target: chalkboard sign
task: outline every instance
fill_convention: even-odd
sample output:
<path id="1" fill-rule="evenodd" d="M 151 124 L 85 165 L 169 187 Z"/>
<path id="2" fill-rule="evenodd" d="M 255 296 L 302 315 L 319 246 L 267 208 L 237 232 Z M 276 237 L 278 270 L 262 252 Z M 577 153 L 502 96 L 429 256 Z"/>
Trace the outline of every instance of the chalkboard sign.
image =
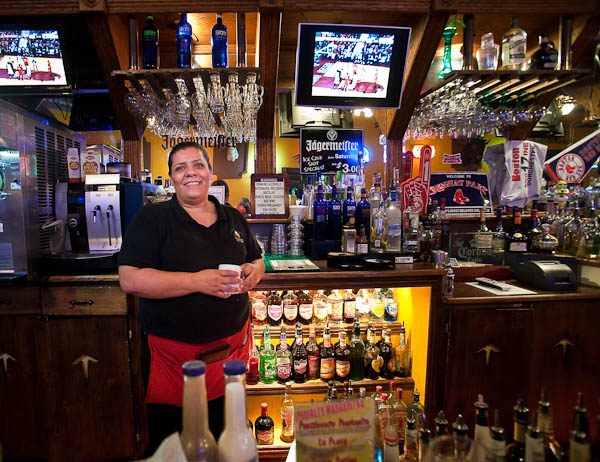
<path id="1" fill-rule="evenodd" d="M 289 214 L 289 187 L 287 174 L 251 174 L 251 196 L 252 204 L 251 211 L 253 218 L 287 218 Z"/>
<path id="2" fill-rule="evenodd" d="M 470 172 L 460 173 L 434 173 L 431 173 L 431 179 L 429 187 L 429 193 L 432 200 L 437 200 L 439 204 L 442 197 L 446 199 L 446 210 L 448 215 L 479 215 L 481 207 L 485 204 L 486 208 L 486 214 L 492 214 L 492 205 L 488 183 L 488 177 L 487 173 Z"/>
<path id="3" fill-rule="evenodd" d="M 363 129 L 301 129 L 300 134 L 300 174 L 314 174 L 318 172 L 329 174 L 334 174 L 338 171 L 349 174 L 357 174 L 359 170 L 358 157 L 363 150 Z"/>

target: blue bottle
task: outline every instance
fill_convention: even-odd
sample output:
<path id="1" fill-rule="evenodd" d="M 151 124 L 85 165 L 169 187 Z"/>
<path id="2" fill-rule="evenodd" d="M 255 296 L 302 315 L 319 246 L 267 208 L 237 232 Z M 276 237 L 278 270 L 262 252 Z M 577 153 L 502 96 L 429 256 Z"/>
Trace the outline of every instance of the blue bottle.
<path id="1" fill-rule="evenodd" d="M 327 222 L 328 224 L 327 228 L 328 230 L 328 239 L 335 240 L 340 240 L 342 231 L 342 220 L 341 213 L 342 215 L 341 204 L 337 197 L 336 186 L 332 186 L 332 193 L 331 198 L 328 202 Z"/>
<path id="2" fill-rule="evenodd" d="M 187 21 L 187 14 L 182 12 L 180 22 L 178 23 L 176 35 L 177 39 L 177 68 L 191 68 L 191 55 L 192 33 L 192 27 Z"/>
<path id="3" fill-rule="evenodd" d="M 324 195 L 322 186 L 318 186 L 317 192 L 316 199 L 313 204 L 313 212 L 314 234 L 314 240 L 327 240 L 327 224 L 326 220 L 327 210 L 327 203 L 324 199 Z"/>
<path id="4" fill-rule="evenodd" d="M 353 191 L 351 186 L 347 186 L 347 193 L 346 198 L 343 203 L 342 214 L 342 223 L 344 226 L 349 222 L 351 218 L 355 218 L 356 206 L 356 202 L 353 198 Z"/>
<path id="5" fill-rule="evenodd" d="M 223 23 L 221 13 L 217 13 L 217 23 L 213 26 L 211 35 L 212 55 L 212 68 L 226 68 L 228 63 L 228 47 L 227 28 Z"/>
<path id="6" fill-rule="evenodd" d="M 158 68 L 158 31 L 153 22 L 153 15 L 147 15 L 146 17 L 147 21 L 142 30 L 142 67 L 145 69 L 154 69 Z"/>
<path id="7" fill-rule="evenodd" d="M 356 214 L 355 219 L 357 232 L 361 232 L 360 231 L 361 224 L 365 227 L 367 238 L 370 239 L 370 204 L 367 199 L 366 189 L 362 187 L 361 192 L 361 200 L 357 203 L 356 208 Z"/>

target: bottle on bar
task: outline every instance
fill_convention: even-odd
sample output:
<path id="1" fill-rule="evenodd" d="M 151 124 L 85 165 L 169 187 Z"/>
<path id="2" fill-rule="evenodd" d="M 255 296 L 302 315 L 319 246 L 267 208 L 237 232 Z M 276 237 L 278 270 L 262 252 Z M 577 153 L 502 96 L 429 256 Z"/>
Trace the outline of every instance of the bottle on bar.
<path id="1" fill-rule="evenodd" d="M 420 431 L 419 435 L 418 450 L 418 462 L 428 462 L 434 459 L 431 453 L 431 431 L 427 428 L 425 428 Z"/>
<path id="2" fill-rule="evenodd" d="M 183 417 L 180 438 L 183 451 L 188 461 L 193 462 L 218 462 L 218 452 L 216 442 L 209 428 L 208 419 L 208 410 L 205 373 L 207 365 L 202 361 L 194 360 L 184 363 L 182 367 L 184 376 L 183 397 Z"/>
<path id="3" fill-rule="evenodd" d="M 375 380 L 379 378 L 383 363 L 383 359 L 379 356 L 379 349 L 376 344 L 375 339 L 375 328 L 370 324 L 367 330 L 367 342 L 365 346 L 364 362 L 367 378 Z"/>
<path id="4" fill-rule="evenodd" d="M 440 410 L 434 421 L 435 429 L 434 438 L 431 445 L 432 454 L 435 461 L 450 461 L 454 460 L 454 440 L 449 431 L 449 423 L 446 418 L 443 410 Z"/>
<path id="5" fill-rule="evenodd" d="M 283 316 L 284 324 L 290 326 L 295 325 L 298 317 L 298 299 L 292 290 L 288 290 L 286 294 L 284 295 L 282 300 L 283 306 Z"/>
<path id="6" fill-rule="evenodd" d="M 315 380 L 319 378 L 320 360 L 320 350 L 318 345 L 316 341 L 316 330 L 314 325 L 311 325 L 309 329 L 309 338 L 307 342 L 306 347 L 308 363 L 308 380 Z"/>
<path id="7" fill-rule="evenodd" d="M 337 197 L 337 189 L 335 185 L 332 188 L 332 195 L 327 204 L 327 221 L 328 239 L 333 240 L 340 240 L 342 231 L 342 207 L 340 202 Z"/>
<path id="8" fill-rule="evenodd" d="M 356 213 L 356 202 L 353 198 L 353 191 L 351 186 L 348 186 L 347 189 L 346 198 L 343 203 L 342 208 L 342 225 L 348 225 L 351 218 L 355 219 Z"/>
<path id="9" fill-rule="evenodd" d="M 379 205 L 382 200 L 381 185 L 381 173 L 373 173 L 372 185 L 369 191 L 368 195 L 368 199 L 371 206 L 370 213 L 371 217 L 371 223 L 373 220 L 373 216 Z"/>
<path id="10" fill-rule="evenodd" d="M 323 323 L 323 324 L 327 322 L 328 313 L 327 302 L 327 298 L 324 294 L 324 290 L 320 290 L 313 296 L 313 302 L 314 314 L 315 322 L 319 323 Z"/>
<path id="11" fill-rule="evenodd" d="M 531 423 L 527 429 L 525 437 L 525 461 L 530 462 L 545 461 L 545 457 L 544 442 L 541 431 L 538 425 L 537 409 L 533 415 Z"/>
<path id="12" fill-rule="evenodd" d="M 403 212 L 403 228 L 402 241 L 403 243 L 402 252 L 416 257 L 420 254 L 419 237 L 419 215 L 416 209 L 410 204 Z M 409 202 L 412 197 L 409 193 Z"/>
<path id="13" fill-rule="evenodd" d="M 395 187 L 390 187 L 390 198 L 389 205 L 386 210 L 387 222 L 387 245 L 386 250 L 389 252 L 401 252 L 402 248 L 402 216 L 401 205 L 397 198 L 397 191 Z"/>
<path id="14" fill-rule="evenodd" d="M 334 350 L 335 352 L 335 366 L 336 372 L 335 376 L 337 381 L 344 382 L 349 378 L 351 368 L 350 357 L 351 352 L 347 344 L 347 335 L 344 330 L 340 330 L 339 335 L 339 341 L 336 345 Z"/>
<path id="15" fill-rule="evenodd" d="M 285 327 L 282 327 L 280 333 L 280 340 L 276 352 L 277 374 L 277 383 L 284 384 L 289 381 L 292 374 L 292 355 L 287 343 L 287 336 Z"/>
<path id="16" fill-rule="evenodd" d="M 324 199 L 324 193 L 323 188 L 320 184 L 317 189 L 316 198 L 313 205 L 314 234 L 314 239 L 318 241 L 325 240 L 327 239 L 327 224 L 326 220 L 327 214 L 327 203 Z"/>
<path id="17" fill-rule="evenodd" d="M 539 35 L 538 39 L 539 41 L 539 47 L 531 56 L 529 64 L 529 69 L 546 69 L 555 70 L 558 64 L 558 51 L 554 47 L 554 43 L 550 41 L 546 35 Z"/>
<path id="18" fill-rule="evenodd" d="M 228 32 L 227 27 L 223 24 L 222 13 L 216 13 L 216 23 L 212 28 L 211 36 L 212 56 L 212 68 L 226 68 L 228 64 Z"/>
<path id="19" fill-rule="evenodd" d="M 295 383 L 304 383 L 307 378 L 308 356 L 303 340 L 302 331 L 302 325 L 296 324 L 295 341 L 292 352 L 293 369 L 292 376 Z"/>
<path id="20" fill-rule="evenodd" d="M 418 458 L 418 433 L 415 415 L 413 410 L 409 409 L 406 421 L 405 437 L 404 452 L 404 456 L 403 460 L 406 462 L 417 462 Z"/>
<path id="21" fill-rule="evenodd" d="M 331 345 L 330 329 L 328 324 L 325 328 L 323 335 L 323 341 L 322 345 L 320 349 L 320 373 L 319 373 L 321 380 L 326 381 L 334 379 L 335 373 L 335 356 L 334 351 Z"/>
<path id="22" fill-rule="evenodd" d="M 315 191 L 312 184 L 313 178 L 311 174 L 307 178 L 307 183 L 304 187 L 302 199 L 302 205 L 307 207 L 306 214 L 307 214 L 306 219 L 309 221 L 313 221 L 313 205 L 315 198 Z"/>
<path id="23" fill-rule="evenodd" d="M 538 426 L 541 431 L 544 443 L 545 459 L 546 462 L 556 462 L 561 460 L 564 458 L 565 454 L 560 445 L 556 440 L 554 436 L 553 418 L 551 404 L 546 398 L 545 389 L 542 388 L 540 401 L 538 401 L 537 413 L 538 421 Z"/>
<path id="24" fill-rule="evenodd" d="M 246 401 L 246 395 L 244 385 L 245 366 L 243 361 L 237 360 L 226 361 L 223 367 L 225 378 L 225 427 L 218 440 L 218 462 L 257 462 L 258 454 L 256 442 L 252 432 L 252 422 L 247 418 Z"/>
<path id="25" fill-rule="evenodd" d="M 343 294 L 344 305 L 343 306 L 343 320 L 344 324 L 348 325 L 352 325 L 356 318 L 356 298 L 353 293 L 352 289 L 347 289 Z"/>
<path id="26" fill-rule="evenodd" d="M 350 379 L 354 381 L 363 380 L 365 376 L 364 360 L 365 346 L 362 340 L 360 332 L 360 323 L 356 318 L 353 328 L 350 346 Z"/>
<path id="27" fill-rule="evenodd" d="M 385 309 L 385 305 L 383 297 L 380 289 L 375 289 L 373 297 L 371 300 L 371 317 L 372 321 L 377 322 L 382 322 L 384 317 Z"/>
<path id="28" fill-rule="evenodd" d="M 285 442 L 290 443 L 295 439 L 294 407 L 294 402 L 291 396 L 292 386 L 291 382 L 287 382 L 285 388 L 285 393 L 281 405 L 281 421 L 282 425 L 280 439 Z"/>
<path id="29" fill-rule="evenodd" d="M 513 207 L 513 226 L 512 230 L 508 233 L 507 238 L 507 250 L 510 252 L 514 252 L 523 253 L 528 251 L 527 244 L 527 238 L 524 234 L 521 229 L 521 213 L 518 207 Z"/>
<path id="30" fill-rule="evenodd" d="M 589 433 L 589 426 L 587 416 L 587 410 L 583 404 L 583 396 L 581 392 L 577 395 L 577 402 L 575 408 L 574 421 L 569 444 L 569 462 L 590 462 L 591 458 L 591 447 Z"/>
<path id="31" fill-rule="evenodd" d="M 252 316 L 253 322 L 255 326 L 264 326 L 267 322 L 267 306 L 268 302 L 265 293 L 261 291 L 253 292 L 251 299 L 252 312 Z"/>
<path id="32" fill-rule="evenodd" d="M 435 436 L 441 436 L 450 434 L 449 429 L 449 423 L 445 416 L 444 410 L 439 410 L 438 414 L 434 420 L 434 424 Z"/>
<path id="33" fill-rule="evenodd" d="M 379 200 L 378 206 L 371 219 L 370 247 L 370 251 L 380 253 L 386 252 L 387 247 L 387 216 L 384 207 L 384 202 Z"/>
<path id="34" fill-rule="evenodd" d="M 484 461 L 486 448 L 490 445 L 490 430 L 488 420 L 488 405 L 484 402 L 483 395 L 479 394 L 478 399 L 474 404 L 475 407 L 476 419 L 473 442 L 472 441 L 471 449 L 468 455 L 467 460 L 475 462 L 480 461 Z"/>
<path id="35" fill-rule="evenodd" d="M 529 409 L 525 405 L 523 400 L 519 399 L 517 403 L 513 408 L 514 412 L 514 439 L 513 443 L 507 446 L 505 457 L 506 462 L 523 462 L 525 457 L 525 439 L 529 413 Z"/>
<path id="36" fill-rule="evenodd" d="M 441 197 L 440 202 L 440 207 L 439 218 L 441 225 L 441 250 L 449 251 L 450 244 L 449 221 L 446 209 L 446 199 Z"/>
<path id="37" fill-rule="evenodd" d="M 437 200 L 433 200 L 433 212 L 432 223 L 433 245 L 433 250 L 442 250 L 442 224 L 440 214 L 440 208 Z"/>
<path id="38" fill-rule="evenodd" d="M 383 298 L 385 305 L 384 320 L 387 322 L 396 322 L 398 318 L 398 303 L 395 299 L 393 289 L 387 288 L 382 291 Z"/>
<path id="39" fill-rule="evenodd" d="M 367 289 L 360 289 L 356 296 L 356 301 L 357 317 L 360 322 L 368 322 L 370 313 L 370 302 Z"/>
<path id="40" fill-rule="evenodd" d="M 355 219 L 357 230 L 360 236 L 362 236 L 361 228 L 364 227 L 365 233 L 366 231 L 367 242 L 370 235 L 370 225 L 371 205 L 367 199 L 366 189 L 362 187 L 360 200 L 356 206 L 356 215 Z M 360 244 L 358 253 L 360 253 Z"/>
<path id="41" fill-rule="evenodd" d="M 538 225 L 537 213 L 538 211 L 535 204 L 534 207 L 531 211 L 530 216 L 529 227 L 527 231 L 527 241 L 528 249 L 533 249 L 533 243 L 543 232 Z"/>
<path id="42" fill-rule="evenodd" d="M 176 34 L 177 42 L 177 68 L 191 68 L 191 61 L 192 29 L 191 25 L 187 21 L 187 14 L 182 12 L 181 18 L 177 26 Z"/>
<path id="43" fill-rule="evenodd" d="M 428 205 L 428 213 L 424 218 L 421 226 L 419 232 L 420 260 L 426 262 L 431 262 L 432 258 L 433 243 L 434 239 L 432 228 L 433 217 L 432 208 L 432 204 L 431 199 Z"/>
<path id="44" fill-rule="evenodd" d="M 486 453 L 485 462 L 504 462 L 505 458 L 506 446 L 504 429 L 501 427 L 500 423 L 499 410 L 496 408 L 494 415 L 494 424 L 491 428 L 491 438 Z"/>
<path id="45" fill-rule="evenodd" d="M 367 237 L 366 230 L 364 225 L 360 226 L 359 234 L 357 240 L 357 254 L 368 254 L 369 248 L 369 242 Z"/>
<path id="46" fill-rule="evenodd" d="M 398 425 L 399 433 L 399 441 L 400 451 L 403 452 L 405 435 L 406 420 L 408 411 L 408 409 L 406 405 L 402 399 L 402 394 L 403 390 L 400 386 L 395 389 L 395 398 L 392 404 L 392 408 L 395 419 Z"/>
<path id="47" fill-rule="evenodd" d="M 471 441 L 468 435 L 468 426 L 464 422 L 463 414 L 458 414 L 456 421 L 452 424 L 454 444 L 454 462 L 462 462 L 466 461 L 471 445 Z"/>
<path id="48" fill-rule="evenodd" d="M 492 252 L 492 234 L 486 224 L 485 206 L 482 206 L 480 210 L 480 225 L 478 230 L 474 235 L 476 247 L 481 255 L 486 255 Z"/>
<path id="49" fill-rule="evenodd" d="M 399 342 L 395 349 L 395 356 L 396 362 L 395 373 L 397 377 L 408 377 L 410 374 L 410 354 L 408 346 L 406 343 L 406 331 L 405 326 L 403 321 L 400 329 L 399 338 Z"/>
<path id="50" fill-rule="evenodd" d="M 382 340 L 380 348 L 380 355 L 383 359 L 383 363 L 382 370 L 380 375 L 384 378 L 388 379 L 392 379 L 394 377 L 395 367 L 394 350 L 392 346 L 390 338 L 391 338 L 390 329 L 384 329 L 382 333 Z"/>
<path id="51" fill-rule="evenodd" d="M 496 231 L 492 235 L 492 252 L 497 254 L 504 253 L 506 249 L 507 235 L 503 228 L 503 222 L 502 217 L 503 207 L 498 204 L 496 212 L 497 222 Z"/>
<path id="52" fill-rule="evenodd" d="M 330 310 L 329 314 L 330 326 L 340 326 L 343 318 L 344 300 L 343 298 L 337 289 L 333 289 L 327 298 L 328 310 Z"/>
<path id="53" fill-rule="evenodd" d="M 259 369 L 260 379 L 262 383 L 267 384 L 273 383 L 277 377 L 277 363 L 275 355 L 275 350 L 270 341 L 270 331 L 269 326 L 264 326 L 263 343 L 260 350 Z"/>
<path id="54" fill-rule="evenodd" d="M 146 23 L 142 30 L 142 67 L 145 69 L 157 69 L 159 65 L 158 31 L 153 22 L 153 15 L 146 15 Z"/>
<path id="55" fill-rule="evenodd" d="M 410 412 L 411 409 L 415 417 L 418 429 L 425 428 L 425 417 L 423 404 L 420 401 L 420 395 L 419 391 L 415 389 L 413 396 L 413 400 L 408 407 Z"/>
<path id="56" fill-rule="evenodd" d="M 526 58 L 527 36 L 526 32 L 518 27 L 518 19 L 513 17 L 511 27 L 504 35 L 502 41 L 502 69 L 522 70 L 526 70 L 527 65 Z"/>
<path id="57" fill-rule="evenodd" d="M 256 440 L 258 445 L 268 445 L 273 444 L 274 440 L 274 422 L 272 418 L 268 415 L 268 404 L 263 402 L 261 405 L 261 414 L 256 420 L 254 425 L 255 429 Z"/>
<path id="58" fill-rule="evenodd" d="M 277 291 L 271 291 L 271 295 L 268 297 L 267 314 L 268 321 L 269 325 L 274 326 L 278 326 L 281 324 L 283 313 L 283 302 Z"/>
<path id="59" fill-rule="evenodd" d="M 313 299 L 309 294 L 307 290 L 299 291 L 297 296 L 298 302 L 298 312 L 299 314 L 298 319 L 302 325 L 311 325 L 313 318 Z"/>

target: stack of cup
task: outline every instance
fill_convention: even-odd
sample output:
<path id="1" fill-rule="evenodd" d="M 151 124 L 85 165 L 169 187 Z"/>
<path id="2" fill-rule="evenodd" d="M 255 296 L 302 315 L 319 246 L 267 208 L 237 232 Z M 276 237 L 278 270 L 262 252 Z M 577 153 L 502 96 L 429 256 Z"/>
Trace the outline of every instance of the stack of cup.
<path id="1" fill-rule="evenodd" d="M 304 251 L 303 247 L 304 243 L 303 236 L 303 226 L 300 222 L 300 216 L 292 216 L 292 223 L 288 227 L 288 256 L 304 256 Z"/>
<path id="2" fill-rule="evenodd" d="M 285 224 L 273 224 L 271 239 L 271 255 L 286 255 L 287 239 L 286 240 Z"/>

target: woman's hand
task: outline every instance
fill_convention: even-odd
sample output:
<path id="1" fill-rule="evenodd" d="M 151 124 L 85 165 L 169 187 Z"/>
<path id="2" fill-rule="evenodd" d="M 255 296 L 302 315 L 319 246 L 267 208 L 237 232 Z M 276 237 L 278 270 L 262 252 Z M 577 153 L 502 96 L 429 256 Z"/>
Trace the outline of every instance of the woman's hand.
<path id="1" fill-rule="evenodd" d="M 197 291 L 209 295 L 215 296 L 221 298 L 226 298 L 230 297 L 231 293 L 237 293 L 242 292 L 238 287 L 227 285 L 230 284 L 239 285 L 241 289 L 242 279 L 239 278 L 237 272 L 228 270 L 205 270 L 195 273 L 195 280 Z"/>
<path id="2" fill-rule="evenodd" d="M 251 290 L 256 287 L 261 278 L 265 271 L 265 266 L 261 258 L 250 263 L 244 263 L 241 267 L 244 278 L 240 286 L 240 292 L 244 293 Z"/>

